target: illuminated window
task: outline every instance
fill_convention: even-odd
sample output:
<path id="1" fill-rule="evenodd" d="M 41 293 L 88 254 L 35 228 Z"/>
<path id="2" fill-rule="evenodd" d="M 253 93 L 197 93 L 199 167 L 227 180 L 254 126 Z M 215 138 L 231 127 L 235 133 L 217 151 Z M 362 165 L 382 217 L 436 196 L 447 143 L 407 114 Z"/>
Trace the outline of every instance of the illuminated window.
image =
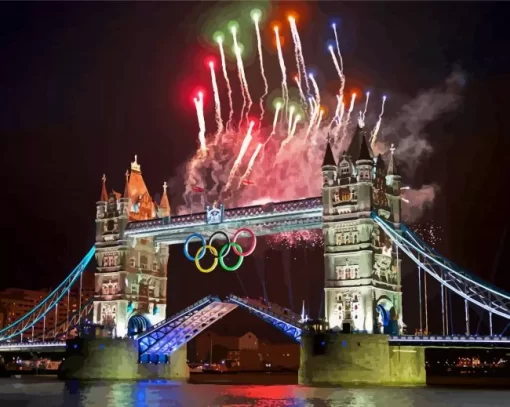
<path id="1" fill-rule="evenodd" d="M 154 271 L 158 271 L 158 265 L 157 261 L 154 261 L 153 264 L 152 270 Z"/>
<path id="2" fill-rule="evenodd" d="M 337 233 L 336 236 L 336 245 L 342 245 L 343 243 L 343 238 L 341 233 Z"/>
<path id="3" fill-rule="evenodd" d="M 148 260 L 147 256 L 143 255 L 140 255 L 140 268 L 144 269 L 148 269 Z"/>
<path id="4" fill-rule="evenodd" d="M 351 198 L 351 191 L 347 188 L 343 188 L 341 191 L 341 201 L 349 201 Z"/>
<path id="5" fill-rule="evenodd" d="M 335 191 L 333 199 L 334 203 L 336 203 L 340 202 L 340 195 L 339 191 Z"/>

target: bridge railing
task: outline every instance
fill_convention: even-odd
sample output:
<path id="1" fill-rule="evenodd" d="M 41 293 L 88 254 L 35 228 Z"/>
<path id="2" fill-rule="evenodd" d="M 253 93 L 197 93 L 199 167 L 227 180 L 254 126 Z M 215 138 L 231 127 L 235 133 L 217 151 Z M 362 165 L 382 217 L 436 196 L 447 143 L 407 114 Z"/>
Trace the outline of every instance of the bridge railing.
<path id="1" fill-rule="evenodd" d="M 217 296 L 210 295 L 210 296 L 205 297 L 193 304 L 180 311 L 152 326 L 146 331 L 134 336 L 135 339 L 139 340 L 146 336 L 152 332 L 169 323 L 196 309 L 200 308 L 210 303 L 215 302 L 222 302 Z"/>
<path id="2" fill-rule="evenodd" d="M 400 336 L 390 336 L 389 338 L 390 342 L 422 342 L 459 343 L 479 343 L 510 344 L 510 337 L 499 336 L 495 336 L 453 335 L 444 336 L 440 335 L 419 336 L 413 335 L 404 335 Z"/>

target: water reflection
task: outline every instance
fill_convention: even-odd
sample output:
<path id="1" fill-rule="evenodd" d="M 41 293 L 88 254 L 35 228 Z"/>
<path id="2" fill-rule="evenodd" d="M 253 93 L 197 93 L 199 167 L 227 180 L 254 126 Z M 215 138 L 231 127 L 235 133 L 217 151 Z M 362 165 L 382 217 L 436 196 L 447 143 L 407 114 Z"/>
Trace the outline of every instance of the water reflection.
<path id="1" fill-rule="evenodd" d="M 508 406 L 510 391 L 457 389 L 411 388 L 353 388 L 349 389 L 331 388 L 316 388 L 287 385 L 264 386 L 256 385 L 217 385 L 205 384 L 195 385 L 186 383 L 162 380 L 131 382 L 107 382 L 103 381 L 87 382 L 70 381 L 65 383 L 48 379 L 26 378 L 24 379 L 0 379 L 0 406 L 21 405 L 25 406 L 106 407 L 142 406 L 161 407 L 346 407 L 422 407 L 428 406 L 446 407 L 487 405 L 494 406 Z"/>

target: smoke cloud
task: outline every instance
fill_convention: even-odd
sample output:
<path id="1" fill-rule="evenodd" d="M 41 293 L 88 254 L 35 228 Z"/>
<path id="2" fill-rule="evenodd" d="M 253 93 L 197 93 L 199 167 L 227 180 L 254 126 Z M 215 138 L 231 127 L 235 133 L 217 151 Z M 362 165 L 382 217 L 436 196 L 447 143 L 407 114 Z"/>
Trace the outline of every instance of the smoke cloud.
<path id="1" fill-rule="evenodd" d="M 440 86 L 419 93 L 414 99 L 403 105 L 396 117 L 387 119 L 383 125 L 383 130 L 375 151 L 385 154 L 394 142 L 398 159 L 405 174 L 411 176 L 424 159 L 432 153 L 433 149 L 430 143 L 430 135 L 426 133 L 426 126 L 437 120 L 443 115 L 458 109 L 462 99 L 462 89 L 465 82 L 465 73 L 456 68 Z"/>
<path id="2" fill-rule="evenodd" d="M 411 189 L 403 191 L 403 197 L 409 202 L 402 202 L 402 214 L 403 220 L 407 223 L 411 223 L 417 221 L 423 215 L 424 211 L 432 207 L 436 195 L 439 191 L 439 187 L 436 183 L 431 185 L 424 185 L 418 189 Z"/>

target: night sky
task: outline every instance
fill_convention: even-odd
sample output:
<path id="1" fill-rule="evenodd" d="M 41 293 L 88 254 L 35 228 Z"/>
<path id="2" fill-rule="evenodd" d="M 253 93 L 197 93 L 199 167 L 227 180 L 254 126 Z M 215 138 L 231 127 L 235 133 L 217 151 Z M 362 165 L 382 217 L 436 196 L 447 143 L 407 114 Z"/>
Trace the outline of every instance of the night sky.
<path id="1" fill-rule="evenodd" d="M 2 162 L 2 230 L 4 235 L 1 287 L 43 288 L 57 285 L 94 243 L 95 202 L 99 199 L 102 173 L 107 173 L 109 189 L 123 190 L 124 171 L 137 153 L 146 184 L 153 196 L 160 192 L 163 181 L 170 182 L 170 199 L 173 206 L 182 204 L 179 175 L 186 157 L 190 157 L 197 145 L 196 115 L 188 92 L 195 85 L 209 86 L 206 69 L 196 61 L 211 53 L 202 38 L 211 21 L 221 21 L 217 3 L 168 2 L 164 3 L 16 3 L 0 4 L 0 136 L 4 144 Z M 423 131 L 434 151 L 421 157 L 417 168 L 404 174 L 404 182 L 415 187 L 435 183 L 440 188 L 432 207 L 423 211 L 422 223 L 431 221 L 445 229 L 436 249 L 456 263 L 503 288 L 510 289 L 506 258 L 510 249 L 508 195 L 510 184 L 509 146 L 510 36 L 508 29 L 509 3 L 351 3 L 325 2 L 308 5 L 308 22 L 301 33 L 305 55 L 313 53 L 315 66 L 320 66 L 325 76 L 335 74 L 324 44 L 332 37 L 328 24 L 330 17 L 340 21 L 340 42 L 346 67 L 347 85 L 388 92 L 387 119 L 397 116 L 403 104 L 424 91 L 441 85 L 453 70 L 462 70 L 464 79 L 460 106 L 429 123 Z M 267 285 L 269 300 L 299 309 L 303 298 L 309 302 L 312 316 L 318 315 L 323 283 L 322 249 L 273 250 L 261 240 L 256 254 L 247 260 L 237 276 L 219 271 L 203 276 L 182 256 L 182 247 L 172 247 L 169 269 L 169 311 L 176 311 L 210 293 L 262 296 L 261 282 Z M 416 273 L 409 261 L 404 266 L 404 318 L 411 327 L 416 327 Z M 254 327 L 256 323 L 242 312 L 243 318 L 232 316 L 236 326 Z M 284 267 L 291 267 L 291 289 L 284 282 Z M 292 9 L 292 3 L 284 2 L 284 9 Z M 233 329 L 231 321 L 220 329 Z M 285 57 L 292 61 L 289 47 Z"/>

